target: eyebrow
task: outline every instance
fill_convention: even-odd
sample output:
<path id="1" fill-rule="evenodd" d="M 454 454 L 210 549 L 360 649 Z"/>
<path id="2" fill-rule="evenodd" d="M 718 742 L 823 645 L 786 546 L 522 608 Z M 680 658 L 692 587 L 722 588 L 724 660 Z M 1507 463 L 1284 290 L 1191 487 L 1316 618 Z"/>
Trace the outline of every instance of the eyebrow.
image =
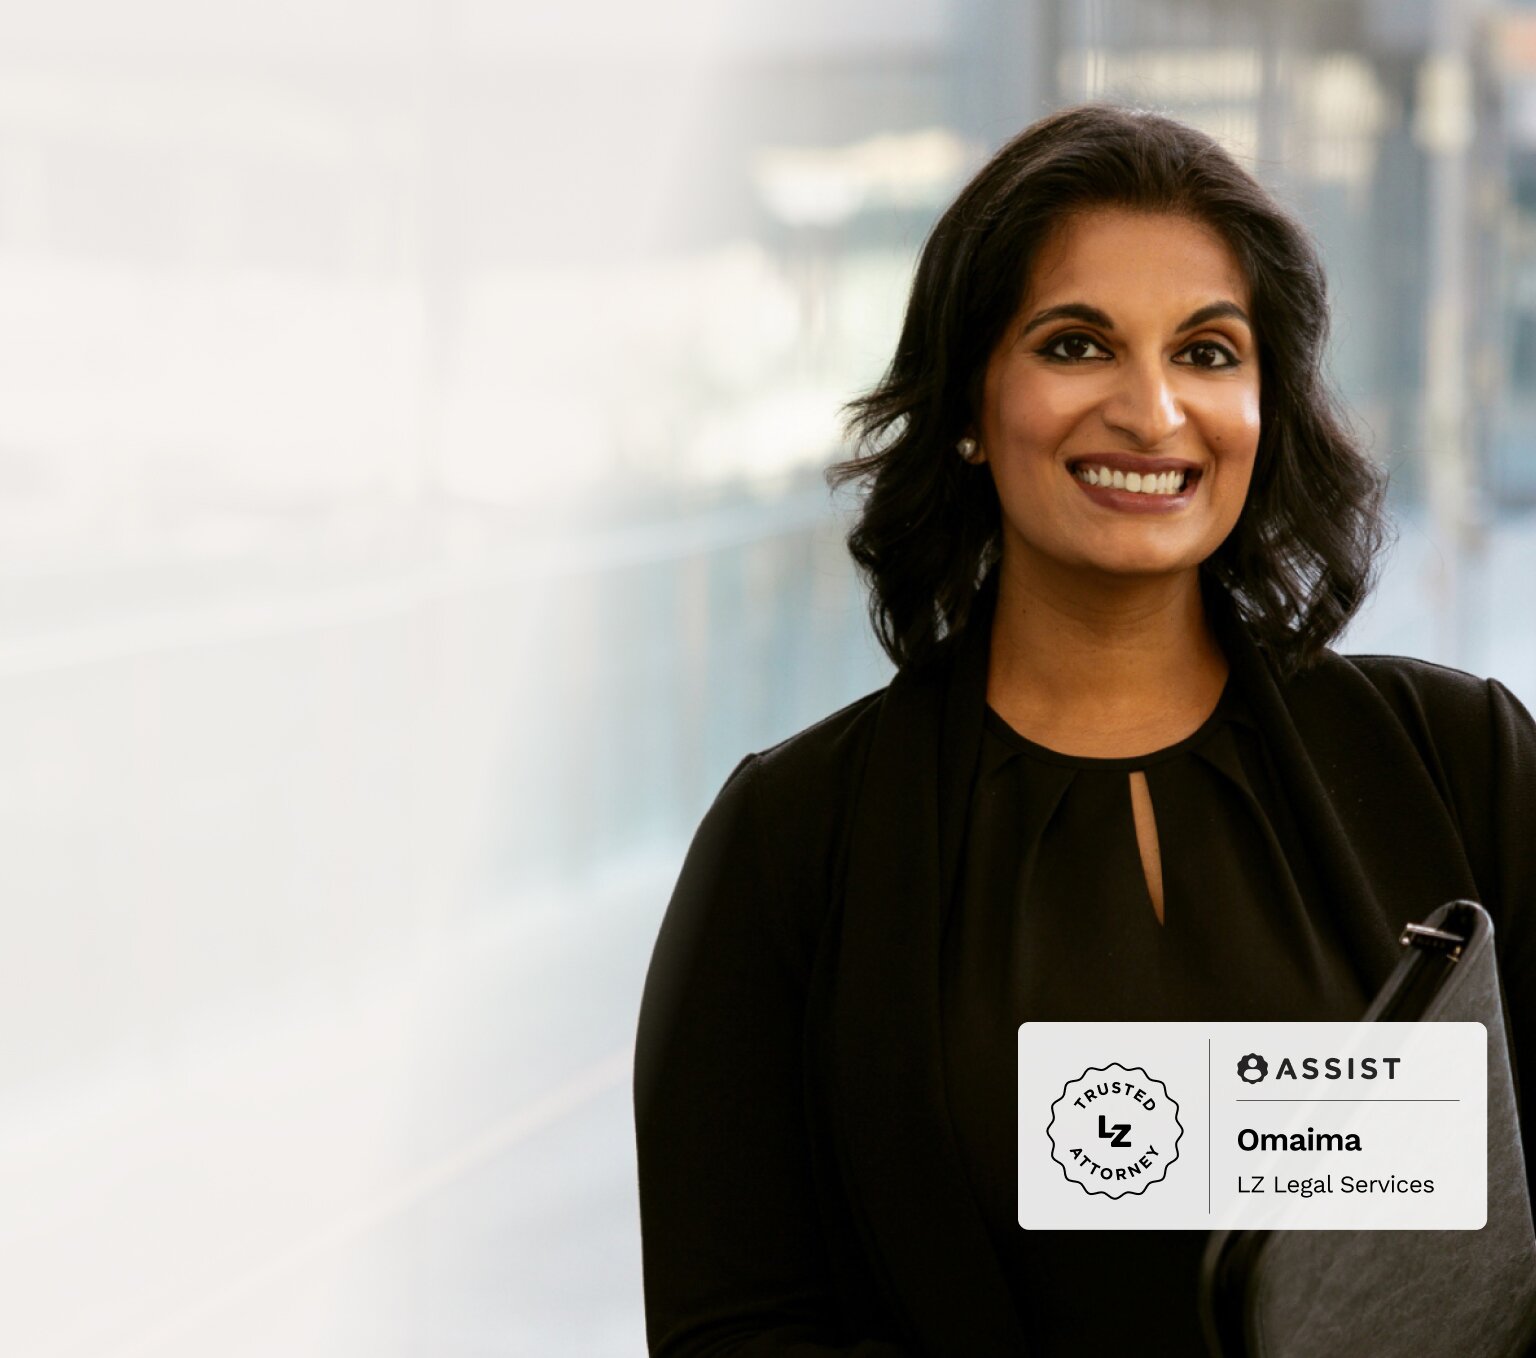
<path id="1" fill-rule="evenodd" d="M 1040 326 L 1057 319 L 1076 319 L 1112 331 L 1115 327 L 1109 316 L 1101 310 L 1083 303 L 1066 303 L 1041 310 L 1020 331 L 1020 339 Z M 1177 332 L 1184 332 L 1219 318 L 1235 318 L 1251 328 L 1251 321 L 1241 307 L 1230 301 L 1223 300 L 1209 304 L 1195 311 L 1176 327 Z"/>

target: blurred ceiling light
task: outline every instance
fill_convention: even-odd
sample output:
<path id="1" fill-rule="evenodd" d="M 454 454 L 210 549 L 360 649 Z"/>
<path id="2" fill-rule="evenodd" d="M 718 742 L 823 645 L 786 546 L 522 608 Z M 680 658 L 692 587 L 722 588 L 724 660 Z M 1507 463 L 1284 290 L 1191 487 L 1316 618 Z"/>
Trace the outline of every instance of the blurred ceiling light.
<path id="1" fill-rule="evenodd" d="M 763 201 L 779 220 L 793 226 L 836 226 L 868 208 L 922 209 L 942 206 L 975 158 L 972 148 L 954 133 L 943 129 L 929 129 L 911 133 L 883 135 L 841 147 L 765 148 L 756 156 L 752 174 Z"/>
<path id="2" fill-rule="evenodd" d="M 1256 98 L 1262 89 L 1262 65 L 1259 52 L 1252 48 L 1114 50 L 1098 47 L 1086 47 L 1062 53 L 1057 72 L 1063 89 L 1085 88 L 1090 97 L 1127 99 L 1140 102 L 1183 105 L 1208 100 L 1230 101 Z"/>
<path id="3" fill-rule="evenodd" d="M 1368 62 L 1351 53 L 1334 52 L 1321 55 L 1310 63 L 1299 81 L 1298 98 L 1306 112 L 1310 130 L 1307 154 L 1308 171 L 1315 180 L 1364 188 L 1373 176 L 1378 139 L 1394 122 L 1395 110 Z"/>
<path id="4" fill-rule="evenodd" d="M 1472 72 L 1466 58 L 1456 53 L 1432 53 L 1424 59 L 1418 70 L 1416 110 L 1414 125 L 1415 140 L 1426 150 L 1436 154 L 1456 154 L 1470 145 L 1475 131 Z"/>

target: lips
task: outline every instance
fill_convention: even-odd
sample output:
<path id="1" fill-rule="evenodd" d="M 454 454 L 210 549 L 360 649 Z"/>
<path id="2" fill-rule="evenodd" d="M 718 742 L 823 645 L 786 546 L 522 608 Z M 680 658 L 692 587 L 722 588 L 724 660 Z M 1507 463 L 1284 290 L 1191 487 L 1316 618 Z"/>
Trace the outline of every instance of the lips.
<path id="1" fill-rule="evenodd" d="M 1201 469 L 1186 459 L 1149 457 L 1123 453 L 1082 454 L 1069 460 L 1067 468 L 1075 481 L 1098 502 L 1117 508 L 1175 508 L 1187 502 L 1201 476 Z M 1153 502 L 1149 504 L 1136 503 L 1142 500 Z"/>
<path id="2" fill-rule="evenodd" d="M 1096 503 L 1114 510 L 1135 513 L 1167 513 L 1179 510 L 1192 501 L 1201 472 L 1191 464 L 1172 459 L 1131 458 L 1115 455 L 1101 459 L 1091 456 L 1073 460 L 1069 472 L 1079 488 Z"/>

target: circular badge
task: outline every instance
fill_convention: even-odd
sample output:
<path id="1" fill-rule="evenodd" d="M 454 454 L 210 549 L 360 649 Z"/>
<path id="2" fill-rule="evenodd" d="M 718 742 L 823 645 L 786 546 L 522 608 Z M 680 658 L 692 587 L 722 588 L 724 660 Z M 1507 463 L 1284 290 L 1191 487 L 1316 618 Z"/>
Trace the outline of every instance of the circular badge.
<path id="1" fill-rule="evenodd" d="M 1140 1068 L 1111 1063 L 1104 1067 L 1092 1067 L 1067 1084 L 1052 1105 L 1052 1116 L 1047 1132 L 1052 1144 L 1052 1156 L 1068 1179 L 1092 1194 L 1116 1198 L 1145 1190 L 1149 1185 L 1161 1181 L 1176 1158 L 1182 1130 L 1177 1107 L 1164 1084 Z"/>

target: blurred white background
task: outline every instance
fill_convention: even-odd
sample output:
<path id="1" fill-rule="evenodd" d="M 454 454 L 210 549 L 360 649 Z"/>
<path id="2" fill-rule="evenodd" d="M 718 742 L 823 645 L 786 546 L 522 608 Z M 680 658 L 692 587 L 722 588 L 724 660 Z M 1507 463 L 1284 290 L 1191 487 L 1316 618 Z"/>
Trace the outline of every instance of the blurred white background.
<path id="1" fill-rule="evenodd" d="M 1283 6 L 1196 0 L 673 0 L 538 7 L 478 0 L 308 0 L 303 4 L 0 0 L 0 1353 L 25 1358 L 631 1356 L 645 1351 L 628 1078 L 639 985 L 684 845 L 731 765 L 886 680 L 819 470 L 841 453 L 838 410 L 884 368 L 922 237 L 962 181 L 1008 136 L 1055 105 L 1100 97 L 1158 106 L 1213 131 L 1312 224 L 1326 253 L 1336 302 L 1333 371 L 1392 482 L 1401 539 L 1378 597 L 1341 649 L 1403 651 L 1491 674 L 1536 698 L 1536 263 L 1536 10 L 1456 0 L 1295 0 Z"/>

